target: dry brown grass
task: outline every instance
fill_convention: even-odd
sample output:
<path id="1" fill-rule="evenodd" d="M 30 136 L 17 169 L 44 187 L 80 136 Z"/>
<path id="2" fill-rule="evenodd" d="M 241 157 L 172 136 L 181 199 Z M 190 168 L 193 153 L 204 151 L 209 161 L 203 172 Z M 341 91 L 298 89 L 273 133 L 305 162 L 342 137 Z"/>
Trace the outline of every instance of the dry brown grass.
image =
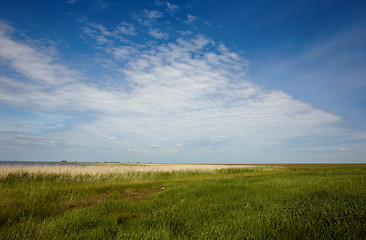
<path id="1" fill-rule="evenodd" d="M 160 171 L 167 172 L 165 171 L 206 170 L 213 170 L 227 168 L 251 168 L 255 166 L 251 165 L 218 165 L 196 164 L 122 164 L 111 164 L 89 165 L 83 166 L 77 165 L 73 166 L 69 165 L 61 166 L 42 165 L 28 166 L 23 165 L 5 166 L 0 166 L 0 176 L 4 176 L 10 173 L 18 173 L 22 172 L 33 173 L 68 173 L 73 175 L 84 174 L 97 175 L 113 173 L 138 172 L 156 171 Z"/>

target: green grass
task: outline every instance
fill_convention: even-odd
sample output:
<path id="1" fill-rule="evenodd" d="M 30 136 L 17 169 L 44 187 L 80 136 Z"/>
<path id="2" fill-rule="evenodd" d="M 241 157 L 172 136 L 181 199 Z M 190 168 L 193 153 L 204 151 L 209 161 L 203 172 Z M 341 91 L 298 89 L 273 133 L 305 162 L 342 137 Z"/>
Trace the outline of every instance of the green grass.
<path id="1" fill-rule="evenodd" d="M 251 169 L 225 169 L 213 171 L 187 171 L 114 174 L 100 175 L 40 174 L 10 174 L 0 179 L 0 239 L 366 239 L 366 165 L 280 165 L 267 167 L 261 166 Z"/>

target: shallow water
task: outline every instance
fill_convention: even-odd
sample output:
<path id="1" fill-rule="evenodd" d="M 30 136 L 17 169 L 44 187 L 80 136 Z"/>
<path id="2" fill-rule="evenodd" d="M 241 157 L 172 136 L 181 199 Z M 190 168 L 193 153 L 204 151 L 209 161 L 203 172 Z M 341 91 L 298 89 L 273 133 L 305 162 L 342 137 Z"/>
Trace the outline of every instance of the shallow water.
<path id="1" fill-rule="evenodd" d="M 0 167 L 3 166 L 77 166 L 86 165 L 74 162 L 50 162 L 32 161 L 0 161 Z"/>

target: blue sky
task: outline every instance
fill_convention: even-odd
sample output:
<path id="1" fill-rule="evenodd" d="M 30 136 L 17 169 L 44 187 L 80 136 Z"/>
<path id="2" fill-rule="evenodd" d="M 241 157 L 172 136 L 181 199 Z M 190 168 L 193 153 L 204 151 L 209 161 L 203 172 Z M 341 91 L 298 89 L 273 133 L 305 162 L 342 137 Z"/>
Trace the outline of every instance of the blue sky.
<path id="1" fill-rule="evenodd" d="M 366 6 L 364 1 L 140 1 L 84 0 L 35 1 L 3 0 L 0 7 L 0 160 L 46 160 L 148 162 L 209 163 L 261 163 L 366 162 Z"/>

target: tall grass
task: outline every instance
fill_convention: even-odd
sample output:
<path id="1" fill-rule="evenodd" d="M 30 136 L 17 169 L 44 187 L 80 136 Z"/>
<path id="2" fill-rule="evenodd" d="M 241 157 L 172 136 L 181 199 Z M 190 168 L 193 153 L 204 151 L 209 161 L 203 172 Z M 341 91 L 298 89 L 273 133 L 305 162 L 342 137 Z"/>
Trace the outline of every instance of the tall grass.
<path id="1" fill-rule="evenodd" d="M 42 173 L 47 174 L 58 174 L 79 175 L 83 174 L 92 175 L 98 175 L 119 173 L 134 172 L 163 172 L 197 170 L 212 170 L 230 168 L 251 168 L 256 166 L 250 165 L 232 165 L 214 164 L 210 165 L 198 164 L 128 164 L 94 163 L 92 164 L 88 163 L 84 163 L 81 165 L 57 165 L 59 166 L 51 165 L 36 165 L 36 164 L 32 166 L 19 164 L 15 165 L 6 165 L 0 166 L 0 176 L 5 176 L 11 173 L 19 173 L 24 172 L 36 174 Z"/>
<path id="2" fill-rule="evenodd" d="M 0 227 L 1 239 L 184 239 L 334 239 L 366 239 L 366 165 L 342 166 L 292 166 L 278 166 L 235 169 L 222 169 L 211 171 L 135 172 L 92 175 L 14 173 L 0 178 Z"/>

